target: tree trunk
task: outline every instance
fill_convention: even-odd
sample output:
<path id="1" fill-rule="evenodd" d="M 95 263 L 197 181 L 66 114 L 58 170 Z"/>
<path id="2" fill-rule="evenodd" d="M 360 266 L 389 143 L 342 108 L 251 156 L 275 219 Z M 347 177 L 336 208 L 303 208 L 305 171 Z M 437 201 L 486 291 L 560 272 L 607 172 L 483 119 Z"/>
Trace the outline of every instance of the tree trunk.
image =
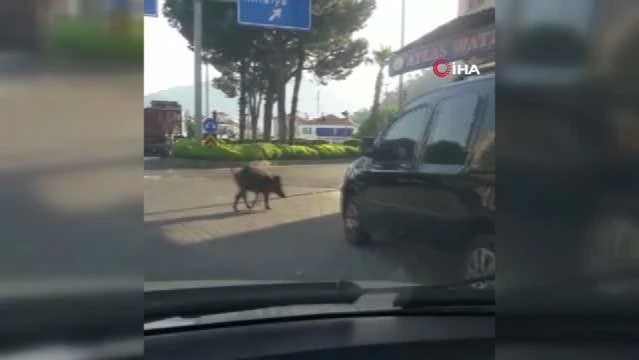
<path id="1" fill-rule="evenodd" d="M 257 106 L 257 98 L 256 100 L 257 94 L 255 93 L 251 93 L 249 97 L 249 110 L 251 121 L 251 137 L 254 141 L 255 140 L 257 135 L 257 126 L 258 118 L 257 113 L 258 109 L 256 108 Z"/>
<path id="2" fill-rule="evenodd" d="M 249 109 L 251 117 L 251 132 L 252 132 L 251 136 L 253 140 L 257 140 L 258 134 L 258 122 L 260 117 L 261 109 L 263 101 L 264 93 L 259 90 L 256 92 L 252 92 L 250 96 L 249 105 Z"/>
<path id="3" fill-rule="evenodd" d="M 288 127 L 289 132 L 288 143 L 293 146 L 295 142 L 296 128 L 296 124 L 299 99 L 299 94 L 303 73 L 303 68 L 305 60 L 305 52 L 304 47 L 301 42 L 298 48 L 298 62 L 297 67 L 295 71 L 294 78 L 294 85 L 291 103 L 291 108 Z"/>
<path id="4" fill-rule="evenodd" d="M 262 106 L 264 97 L 264 93 L 261 91 L 259 91 L 257 102 L 255 109 L 255 114 L 253 125 L 252 123 L 254 133 L 253 138 L 254 140 L 257 139 L 258 127 L 258 123 L 260 116 Z"/>
<path id="5" fill-rule="evenodd" d="M 278 139 L 280 143 L 285 144 L 287 140 L 287 124 L 286 101 L 286 82 L 281 79 L 280 80 L 277 103 L 278 121 Z"/>
<path id="6" fill-rule="evenodd" d="M 242 61 L 240 73 L 240 86 L 239 109 L 240 112 L 239 117 L 239 139 L 241 143 L 245 138 L 246 125 L 247 101 L 247 83 L 246 74 L 248 65 L 246 61 Z"/>
<path id="7" fill-rule="evenodd" d="M 263 138 L 266 142 L 271 140 L 272 132 L 273 108 L 275 96 L 275 89 L 272 83 L 270 81 L 267 89 L 264 101 L 264 129 Z"/>
<path id="8" fill-rule="evenodd" d="M 374 98 L 373 104 L 371 108 L 371 112 L 370 116 L 372 121 L 376 124 L 378 123 L 380 103 L 380 99 L 382 90 L 383 82 L 383 67 L 380 67 L 377 76 L 375 86 Z"/>

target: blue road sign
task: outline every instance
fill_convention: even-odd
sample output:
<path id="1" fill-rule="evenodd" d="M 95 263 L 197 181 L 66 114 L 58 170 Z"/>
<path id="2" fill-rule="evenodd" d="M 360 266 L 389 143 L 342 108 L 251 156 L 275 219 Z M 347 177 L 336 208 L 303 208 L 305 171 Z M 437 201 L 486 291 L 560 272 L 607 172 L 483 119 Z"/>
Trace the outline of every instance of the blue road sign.
<path id="1" fill-rule="evenodd" d="M 311 29 L 311 16 L 312 0 L 237 0 L 237 19 L 239 24 L 244 25 L 278 29 L 301 30 L 307 31 Z"/>
<path id="2" fill-rule="evenodd" d="M 157 17 L 159 16 L 158 12 L 158 0 L 144 0 L 144 16 Z"/>
<path id="3" fill-rule="evenodd" d="M 209 117 L 204 120 L 202 124 L 203 129 L 204 133 L 208 134 L 212 134 L 216 133 L 217 129 L 217 123 L 214 119 Z"/>

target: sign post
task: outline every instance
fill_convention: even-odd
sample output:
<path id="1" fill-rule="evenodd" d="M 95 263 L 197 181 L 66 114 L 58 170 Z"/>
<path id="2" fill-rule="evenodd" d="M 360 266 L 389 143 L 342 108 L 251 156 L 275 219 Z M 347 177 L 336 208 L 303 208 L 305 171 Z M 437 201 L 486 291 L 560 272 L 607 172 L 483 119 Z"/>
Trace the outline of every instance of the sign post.
<path id="1" fill-rule="evenodd" d="M 242 25 L 268 28 L 307 31 L 311 30 L 312 8 L 312 0 L 273 0 L 264 2 L 252 0 L 237 0 L 237 22 Z"/>
<path id="2" fill-rule="evenodd" d="M 208 146 L 211 145 L 211 146 L 215 144 L 215 140 L 217 132 L 218 132 L 217 113 L 218 112 L 214 111 L 211 117 L 206 118 L 202 123 L 202 129 L 201 129 L 203 136 L 204 143 Z"/>
<path id="3" fill-rule="evenodd" d="M 205 134 L 213 134 L 217 133 L 218 126 L 217 119 L 217 112 L 214 111 L 212 115 L 214 115 L 212 117 L 208 117 L 203 121 L 202 126 L 202 132 Z"/>

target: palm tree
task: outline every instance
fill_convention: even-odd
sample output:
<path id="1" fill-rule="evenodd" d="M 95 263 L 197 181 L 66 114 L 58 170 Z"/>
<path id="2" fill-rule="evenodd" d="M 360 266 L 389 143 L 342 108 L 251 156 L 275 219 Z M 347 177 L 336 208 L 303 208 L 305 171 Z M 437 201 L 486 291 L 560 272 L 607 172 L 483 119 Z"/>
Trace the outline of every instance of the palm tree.
<path id="1" fill-rule="evenodd" d="M 379 50 L 372 51 L 372 58 L 368 59 L 367 63 L 375 63 L 378 67 L 378 73 L 376 78 L 375 87 L 374 97 L 370 115 L 371 119 L 374 123 L 378 123 L 380 105 L 382 90 L 384 79 L 384 70 L 388 63 L 393 50 L 388 46 L 381 46 Z"/>

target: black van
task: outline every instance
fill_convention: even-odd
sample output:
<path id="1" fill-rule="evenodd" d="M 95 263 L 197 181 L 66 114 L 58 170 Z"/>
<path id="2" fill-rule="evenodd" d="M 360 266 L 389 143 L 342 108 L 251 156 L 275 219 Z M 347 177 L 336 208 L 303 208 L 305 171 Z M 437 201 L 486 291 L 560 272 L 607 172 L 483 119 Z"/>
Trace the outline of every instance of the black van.
<path id="1" fill-rule="evenodd" d="M 341 206 L 346 242 L 360 246 L 369 244 L 373 238 L 380 236 L 393 240 L 403 238 L 440 243 L 451 246 L 461 256 L 463 277 L 494 275 L 495 263 L 494 235 L 495 231 L 495 82 L 494 73 L 461 80 L 429 92 L 413 100 L 401 109 L 397 117 L 374 139 L 364 139 L 361 144 L 362 156 L 350 165 L 346 172 L 342 193 Z"/>

